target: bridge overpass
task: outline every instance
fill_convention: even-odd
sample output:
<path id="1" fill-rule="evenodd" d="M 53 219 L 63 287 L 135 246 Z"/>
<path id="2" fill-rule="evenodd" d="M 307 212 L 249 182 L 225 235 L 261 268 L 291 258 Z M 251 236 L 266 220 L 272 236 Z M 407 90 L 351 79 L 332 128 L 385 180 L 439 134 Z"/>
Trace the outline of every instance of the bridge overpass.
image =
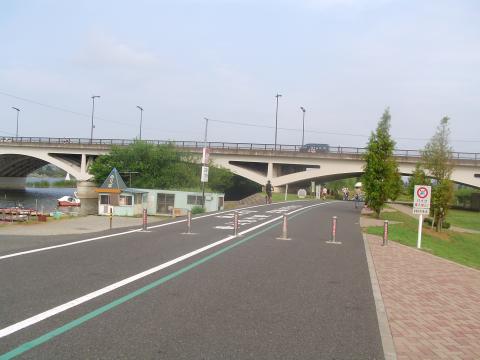
<path id="1" fill-rule="evenodd" d="M 210 149 L 210 158 L 214 164 L 229 169 L 234 173 L 263 185 L 270 179 L 273 186 L 278 189 L 286 185 L 311 180 L 326 182 L 332 180 L 360 176 L 363 172 L 365 148 L 343 147 L 330 147 L 328 151 L 314 153 L 302 152 L 299 145 L 277 145 L 276 151 L 273 144 L 208 142 L 207 145 Z M 17 138 L 0 138 L 0 188 L 19 189 L 24 188 L 26 175 L 48 163 L 55 165 L 69 173 L 77 179 L 78 183 L 79 196 L 85 198 L 97 195 L 92 192 L 94 185 L 90 182 L 91 176 L 88 172 L 89 165 L 97 156 L 108 153 L 113 145 L 124 146 L 131 144 L 135 140 L 114 139 L 58 138 L 21 137 Z M 480 153 L 469 153 L 453 152 L 452 181 L 480 188 Z M 402 175 L 410 175 L 420 159 L 421 154 L 419 150 L 395 150 L 394 155 L 399 165 L 399 169 Z M 190 152 L 201 153 L 204 143 L 193 141 L 171 141 L 145 140 L 149 143 L 158 144 L 171 143 Z"/>

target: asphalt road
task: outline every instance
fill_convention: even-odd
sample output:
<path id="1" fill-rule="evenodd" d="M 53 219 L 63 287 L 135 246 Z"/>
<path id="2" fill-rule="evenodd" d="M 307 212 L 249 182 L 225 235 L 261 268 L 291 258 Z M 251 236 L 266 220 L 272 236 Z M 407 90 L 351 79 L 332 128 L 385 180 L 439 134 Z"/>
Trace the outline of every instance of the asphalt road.
<path id="1" fill-rule="evenodd" d="M 350 203 L 293 202 L 248 208 L 240 211 L 241 236 L 232 237 L 232 211 L 193 218 L 192 235 L 182 234 L 186 229 L 185 220 L 178 220 L 150 227 L 148 233 L 135 230 L 119 235 L 114 232 L 42 239 L 41 243 L 32 238 L 30 247 L 27 238 L 0 237 L 0 360 L 16 357 L 28 359 L 384 359 L 363 242 L 358 221 L 360 212 Z M 338 216 L 337 239 L 342 244 L 329 244 L 331 228 L 330 224 L 332 215 Z M 288 235 L 292 240 L 277 240 L 281 233 L 281 216 L 288 213 Z M 54 248 L 28 253 L 22 252 L 43 248 L 47 246 Z M 82 240 L 88 241 L 61 247 L 56 246 Z M 2 241 L 9 245 L 2 247 Z"/>

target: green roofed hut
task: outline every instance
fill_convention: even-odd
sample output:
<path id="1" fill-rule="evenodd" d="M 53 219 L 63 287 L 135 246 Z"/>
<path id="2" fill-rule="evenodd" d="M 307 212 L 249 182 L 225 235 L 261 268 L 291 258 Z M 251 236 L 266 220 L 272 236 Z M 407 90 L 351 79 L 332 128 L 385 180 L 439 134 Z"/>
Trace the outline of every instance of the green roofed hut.
<path id="1" fill-rule="evenodd" d="M 104 182 L 96 191 L 99 195 L 98 204 L 98 215 L 108 215 L 111 213 L 116 216 L 138 216 L 143 214 L 143 208 L 147 208 L 147 191 L 138 189 L 128 188 L 116 168 L 114 168 Z"/>
<path id="2" fill-rule="evenodd" d="M 99 194 L 98 205 L 98 215 L 110 215 L 110 210 L 114 216 L 138 216 L 142 214 L 144 207 L 149 215 L 163 215 L 178 216 L 184 215 L 195 207 L 202 206 L 203 196 L 202 192 L 153 189 L 146 189 L 128 188 L 115 167 L 101 186 L 95 190 Z M 204 207 L 206 212 L 219 211 L 224 209 L 224 193 L 205 193 L 205 203 Z"/>

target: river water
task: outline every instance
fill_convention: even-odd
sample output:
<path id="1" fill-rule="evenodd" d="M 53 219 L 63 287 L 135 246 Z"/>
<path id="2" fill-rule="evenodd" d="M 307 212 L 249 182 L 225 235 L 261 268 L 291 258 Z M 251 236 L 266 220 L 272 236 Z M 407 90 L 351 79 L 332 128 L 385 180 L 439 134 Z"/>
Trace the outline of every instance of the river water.
<path id="1" fill-rule="evenodd" d="M 6 190 L 0 189 L 0 207 L 11 207 L 18 206 L 26 208 L 30 208 L 45 212 L 50 212 L 57 209 L 57 199 L 64 196 L 72 196 L 76 190 L 76 188 L 58 188 L 54 187 L 46 188 L 32 188 L 28 187 L 24 190 Z M 46 181 L 51 183 L 64 179 L 52 178 L 27 178 L 27 182 Z M 79 207 L 63 207 L 58 209 L 63 212 L 77 212 Z"/>

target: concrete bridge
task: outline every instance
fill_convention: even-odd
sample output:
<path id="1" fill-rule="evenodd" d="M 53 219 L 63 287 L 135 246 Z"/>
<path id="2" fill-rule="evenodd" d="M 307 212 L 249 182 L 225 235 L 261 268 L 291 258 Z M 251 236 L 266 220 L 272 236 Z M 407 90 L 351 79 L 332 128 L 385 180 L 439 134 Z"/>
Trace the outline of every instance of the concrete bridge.
<path id="1" fill-rule="evenodd" d="M 286 185 L 312 180 L 324 182 L 332 180 L 360 176 L 363 172 L 364 161 L 361 159 L 366 149 L 349 147 L 329 147 L 328 151 L 312 153 L 302 151 L 298 145 L 277 145 L 276 151 L 273 144 L 229 143 L 209 142 L 210 158 L 214 164 L 227 168 L 236 174 L 263 185 L 270 179 L 273 186 L 279 189 Z M 80 198 L 97 197 L 92 191 L 95 185 L 90 182 L 91 176 L 88 172 L 89 164 L 99 155 L 108 153 L 113 145 L 125 146 L 131 144 L 134 140 L 110 139 L 53 138 L 18 137 L 20 138 L 0 138 L 0 188 L 19 189 L 25 187 L 25 178 L 31 172 L 49 163 L 55 165 L 69 173 L 77 179 Z M 480 153 L 465 153 L 453 152 L 452 181 L 480 188 Z M 399 169 L 402 175 L 410 175 L 420 158 L 420 150 L 395 150 L 394 154 L 399 165 Z M 146 142 L 157 144 L 171 143 L 192 152 L 201 153 L 204 142 L 186 141 L 157 141 L 147 140 Z"/>

